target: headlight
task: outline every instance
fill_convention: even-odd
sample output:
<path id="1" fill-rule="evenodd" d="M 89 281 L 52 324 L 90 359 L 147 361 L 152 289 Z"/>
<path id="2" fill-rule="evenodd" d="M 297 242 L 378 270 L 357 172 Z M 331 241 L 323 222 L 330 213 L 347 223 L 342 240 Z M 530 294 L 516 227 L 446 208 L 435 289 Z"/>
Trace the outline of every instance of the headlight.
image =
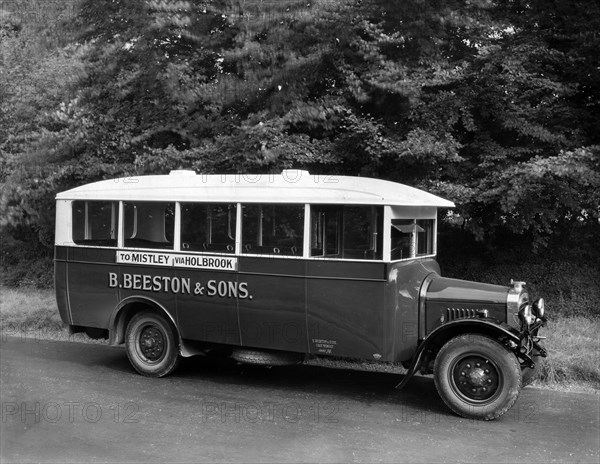
<path id="1" fill-rule="evenodd" d="M 533 314 L 531 305 L 527 304 L 520 309 L 519 314 L 519 318 L 523 321 L 528 325 L 530 325 L 534 322 L 536 317 Z"/>
<path id="2" fill-rule="evenodd" d="M 541 319 L 544 319 L 545 309 L 545 303 L 543 298 L 540 298 L 534 302 L 532 308 L 534 315 Z"/>

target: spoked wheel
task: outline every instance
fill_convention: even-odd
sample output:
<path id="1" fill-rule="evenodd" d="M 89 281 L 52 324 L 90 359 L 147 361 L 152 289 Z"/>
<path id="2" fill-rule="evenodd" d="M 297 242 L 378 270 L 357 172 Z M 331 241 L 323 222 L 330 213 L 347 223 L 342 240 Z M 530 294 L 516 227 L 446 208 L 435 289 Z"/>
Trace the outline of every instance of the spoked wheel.
<path id="1" fill-rule="evenodd" d="M 452 339 L 444 345 L 438 354 L 434 367 L 434 381 L 440 396 L 450 409 L 464 417 L 485 420 L 495 419 L 510 409 L 517 399 L 521 386 L 521 369 L 517 357 L 500 343 L 485 336 L 473 334 L 466 334 Z"/>
<path id="2" fill-rule="evenodd" d="M 179 348 L 175 331 L 165 318 L 155 313 L 145 312 L 134 316 L 128 324 L 126 335 L 126 351 L 131 364 L 140 374 L 155 377 L 161 377 L 169 374 L 176 368 L 179 361 Z"/>

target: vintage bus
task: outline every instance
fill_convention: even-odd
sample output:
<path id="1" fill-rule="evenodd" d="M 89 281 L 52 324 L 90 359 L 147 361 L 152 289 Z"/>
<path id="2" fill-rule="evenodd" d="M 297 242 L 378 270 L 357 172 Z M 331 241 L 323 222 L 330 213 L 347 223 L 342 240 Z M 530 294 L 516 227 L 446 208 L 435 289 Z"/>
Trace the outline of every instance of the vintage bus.
<path id="1" fill-rule="evenodd" d="M 415 372 L 432 373 L 440 396 L 454 412 L 469 418 L 494 419 L 512 407 L 522 386 L 532 379 L 537 357 L 546 355 L 538 330 L 545 322 L 543 298 L 531 303 L 522 282 L 512 282 L 508 287 L 443 278 L 436 260 L 438 208 L 452 208 L 454 203 L 406 185 L 371 178 L 311 175 L 306 171 L 288 169 L 277 175 L 208 175 L 178 169 L 169 174 L 99 181 L 63 192 L 56 196 L 55 286 L 60 316 L 73 333 L 84 332 L 93 338 L 107 338 L 111 344 L 125 344 L 127 356 L 135 369 L 142 375 L 160 377 L 172 373 L 181 357 L 220 351 L 242 362 L 276 365 L 299 363 L 307 356 L 323 356 L 403 363 L 409 370 L 398 387 L 402 388 Z"/>

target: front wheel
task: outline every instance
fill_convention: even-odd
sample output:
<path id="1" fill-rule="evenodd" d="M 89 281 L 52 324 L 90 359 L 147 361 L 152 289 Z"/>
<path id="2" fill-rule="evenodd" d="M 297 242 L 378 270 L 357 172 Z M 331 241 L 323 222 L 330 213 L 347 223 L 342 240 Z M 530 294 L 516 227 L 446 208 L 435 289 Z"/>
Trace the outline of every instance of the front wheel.
<path id="1" fill-rule="evenodd" d="M 437 355 L 434 366 L 434 379 L 436 387 L 442 399 L 451 410 L 464 417 L 482 420 L 491 420 L 499 417 L 511 408 L 516 401 L 520 391 L 522 381 L 520 364 L 516 356 L 504 346 L 495 340 L 485 336 L 476 334 L 465 334 L 452 339 L 445 344 Z"/>
<path id="2" fill-rule="evenodd" d="M 153 312 L 144 312 L 135 315 L 128 324 L 126 334 L 126 351 L 130 362 L 137 372 L 145 376 L 158 377 L 166 376 L 176 368 L 179 361 L 179 350 L 176 332 L 165 318 Z"/>

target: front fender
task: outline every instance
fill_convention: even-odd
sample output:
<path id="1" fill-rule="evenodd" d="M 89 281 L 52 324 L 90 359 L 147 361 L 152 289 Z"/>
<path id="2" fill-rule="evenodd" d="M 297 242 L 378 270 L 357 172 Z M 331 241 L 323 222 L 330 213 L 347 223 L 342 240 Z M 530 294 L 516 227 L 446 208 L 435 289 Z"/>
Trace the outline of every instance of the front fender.
<path id="1" fill-rule="evenodd" d="M 452 321 L 438 327 L 434 330 L 419 344 L 407 373 L 401 382 L 394 388 L 402 389 L 421 366 L 423 355 L 428 349 L 432 349 L 436 352 L 449 340 L 458 335 L 469 333 L 487 335 L 496 339 L 504 338 L 515 343 L 518 347 L 520 340 L 519 335 L 515 333 L 509 328 L 492 321 L 483 319 L 464 319 Z"/>

